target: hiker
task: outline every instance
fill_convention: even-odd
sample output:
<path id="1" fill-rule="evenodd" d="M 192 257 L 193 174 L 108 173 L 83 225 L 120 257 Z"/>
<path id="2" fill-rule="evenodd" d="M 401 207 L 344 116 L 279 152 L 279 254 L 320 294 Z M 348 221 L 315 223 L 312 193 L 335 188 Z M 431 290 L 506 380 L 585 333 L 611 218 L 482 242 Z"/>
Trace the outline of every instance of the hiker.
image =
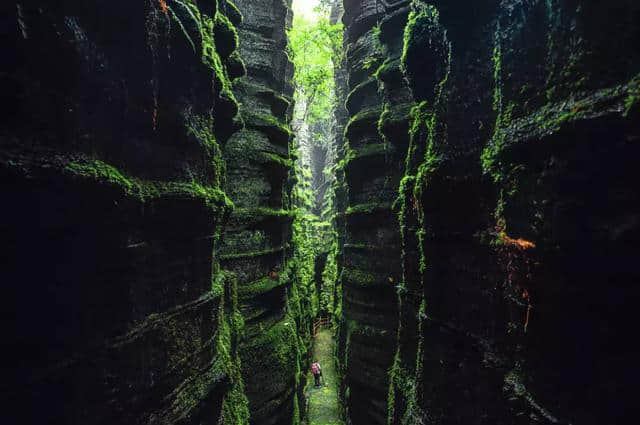
<path id="1" fill-rule="evenodd" d="M 320 387 L 320 379 L 322 376 L 322 371 L 320 365 L 317 361 L 314 361 L 311 366 L 311 370 L 314 377 L 315 383 L 315 387 Z"/>

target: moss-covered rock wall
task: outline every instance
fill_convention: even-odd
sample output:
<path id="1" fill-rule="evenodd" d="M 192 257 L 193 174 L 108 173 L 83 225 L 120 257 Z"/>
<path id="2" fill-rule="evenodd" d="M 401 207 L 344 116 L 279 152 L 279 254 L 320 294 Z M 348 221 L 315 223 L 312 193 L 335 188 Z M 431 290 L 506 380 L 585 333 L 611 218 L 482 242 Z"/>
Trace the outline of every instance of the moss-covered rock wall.
<path id="1" fill-rule="evenodd" d="M 341 394 L 347 412 L 354 424 L 385 424 L 387 415 L 388 370 L 391 366 L 395 349 L 397 312 L 396 287 L 401 281 L 400 246 L 400 232 L 392 206 L 402 172 L 402 147 L 398 150 L 399 143 L 379 131 L 379 122 L 383 111 L 390 110 L 391 83 L 380 91 L 376 71 L 383 63 L 388 53 L 380 38 L 381 27 L 378 23 L 385 15 L 387 7 L 374 1 L 344 3 L 344 13 L 347 84 L 344 102 L 349 119 L 344 128 L 344 154 L 339 171 L 344 173 L 346 202 L 338 222 L 342 227 L 340 266 L 340 283 L 342 290 L 342 305 L 338 352 L 341 372 L 343 378 Z"/>
<path id="2" fill-rule="evenodd" d="M 221 149 L 238 126 L 231 80 L 244 72 L 234 52 L 237 46 L 234 12 L 230 2 L 175 0 L 89 2 L 71 0 L 55 3 L 40 1 L 3 3 L 0 138 L 0 170 L 3 199 L 1 231 L 8 248 L 0 278 L 3 283 L 3 350 L 8 357 L 3 386 L 7 408 L 2 414 L 10 423 L 119 424 L 247 424 L 249 419 L 237 354 L 237 338 L 242 322 L 238 313 L 234 277 L 219 270 L 219 241 L 232 204 L 223 191 L 226 175 Z"/>
<path id="3" fill-rule="evenodd" d="M 290 154 L 292 102 L 292 88 L 290 84 L 293 69 L 286 53 L 287 44 L 286 31 L 292 22 L 291 1 L 253 0 L 238 0 L 235 5 L 244 19 L 238 24 L 239 44 L 238 53 L 246 65 L 246 76 L 234 82 L 234 91 L 240 104 L 240 113 L 245 127 L 231 137 L 224 150 L 228 174 L 226 191 L 237 207 L 232 214 L 224 239 L 222 266 L 237 276 L 240 305 L 245 325 L 239 351 L 242 365 L 246 393 L 249 400 L 252 424 L 261 425 L 298 423 L 304 408 L 303 387 L 310 336 L 309 303 L 299 280 L 297 263 L 293 260 L 292 229 L 295 213 L 290 197 L 294 180 L 293 159 Z"/>
<path id="4" fill-rule="evenodd" d="M 640 133 L 637 104 L 640 57 L 637 51 L 640 9 L 635 2 L 620 0 L 604 4 L 576 1 L 491 1 L 477 2 L 416 0 L 409 2 L 345 1 L 345 21 L 348 25 L 350 85 L 361 93 L 346 102 L 354 124 L 368 116 L 359 111 L 369 106 L 371 123 L 378 122 L 379 138 L 395 145 L 399 155 L 406 155 L 393 205 L 402 247 L 394 257 L 402 264 L 402 278 L 396 288 L 399 314 L 395 360 L 389 374 L 388 423 L 439 424 L 628 423 L 637 368 L 629 367 L 636 353 L 625 346 L 625 335 L 632 333 L 638 274 L 632 266 L 640 233 L 638 194 L 632 166 Z M 360 135 L 372 130 L 372 124 L 347 128 L 346 139 L 353 149 Z M 354 164 L 355 173 L 365 173 L 371 185 L 381 167 Z M 362 375 L 362 365 L 344 364 L 347 386 L 351 371 Z M 378 22 L 379 49 L 366 33 Z M 347 398 L 354 423 L 364 414 Z M 377 92 L 366 63 L 376 64 Z M 349 318 L 349 288 L 344 288 L 345 318 Z M 377 409 L 375 397 L 366 397 L 368 413 Z M 343 253 L 343 264 L 351 261 L 348 242 Z M 372 235 L 376 225 L 358 220 Z M 366 261 L 380 263 L 380 259 L 368 253 Z M 354 227 L 347 220 L 346 240 Z M 349 202 L 357 198 L 350 185 Z M 390 307 L 376 308 L 377 317 Z M 345 265 L 343 286 L 349 275 Z"/>

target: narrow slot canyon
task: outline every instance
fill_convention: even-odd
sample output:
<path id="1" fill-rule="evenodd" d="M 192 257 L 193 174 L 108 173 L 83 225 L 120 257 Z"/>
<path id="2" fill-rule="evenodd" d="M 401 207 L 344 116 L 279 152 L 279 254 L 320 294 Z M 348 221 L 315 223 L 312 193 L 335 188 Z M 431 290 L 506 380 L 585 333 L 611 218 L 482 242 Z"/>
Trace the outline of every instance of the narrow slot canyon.
<path id="1" fill-rule="evenodd" d="M 0 275 L 3 286 L 3 423 L 81 425 L 632 425 L 639 421 L 635 386 L 639 380 L 636 306 L 640 301 L 640 187 L 634 165 L 640 156 L 640 3 L 634 0 L 147 0 L 80 1 L 10 0 L 0 4 L 0 93 L 0 183 L 3 193 L 1 232 L 6 242 Z M 320 363 L 323 377 L 315 384 L 311 364 Z"/>

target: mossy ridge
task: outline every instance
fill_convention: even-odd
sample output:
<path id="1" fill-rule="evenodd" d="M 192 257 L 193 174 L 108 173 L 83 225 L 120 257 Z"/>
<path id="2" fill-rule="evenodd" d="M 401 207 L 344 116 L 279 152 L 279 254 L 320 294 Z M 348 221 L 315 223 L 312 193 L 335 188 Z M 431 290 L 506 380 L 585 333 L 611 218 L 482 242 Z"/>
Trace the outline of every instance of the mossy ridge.
<path id="1" fill-rule="evenodd" d="M 259 164 L 271 171 L 280 174 L 286 174 L 293 169 L 294 163 L 291 158 L 275 151 L 268 151 L 269 147 L 264 145 L 260 146 L 255 140 L 251 140 L 250 133 L 244 131 L 236 134 L 246 137 L 242 144 L 226 150 L 226 156 L 227 160 L 242 161 L 242 162 Z"/>
<path id="2" fill-rule="evenodd" d="M 356 102 L 356 99 L 360 100 L 359 98 L 365 90 L 372 89 L 377 90 L 376 78 L 370 77 L 364 81 L 359 84 L 347 95 L 345 103 L 346 109 L 349 111 L 354 111 L 353 103 Z"/>
<path id="3" fill-rule="evenodd" d="M 214 369 L 225 372 L 229 379 L 229 387 L 223 399 L 222 412 L 220 423 L 226 425 L 248 425 L 250 416 L 248 400 L 245 394 L 240 358 L 238 352 L 238 341 L 243 332 L 244 320 L 239 310 L 237 290 L 237 281 L 232 273 L 224 272 L 219 274 L 225 283 L 225 303 L 220 303 L 218 315 L 218 330 L 216 336 L 216 353 Z"/>
<path id="4" fill-rule="evenodd" d="M 625 84 L 599 90 L 589 93 L 583 93 L 583 96 L 544 106 L 533 113 L 526 116 L 514 119 L 510 112 L 513 108 L 509 106 L 503 111 L 502 106 L 496 106 L 498 113 L 494 135 L 482 153 L 481 159 L 484 172 L 492 176 L 495 182 L 503 182 L 506 177 L 503 171 L 505 166 L 502 162 L 502 158 L 510 149 L 523 143 L 539 141 L 552 134 L 560 132 L 564 127 L 583 120 L 590 120 L 607 115 L 616 116 L 623 120 L 630 118 L 629 113 L 637 99 L 640 91 L 640 74 Z"/>
<path id="5" fill-rule="evenodd" d="M 632 117 L 636 117 L 640 115 L 640 109 L 638 106 L 640 103 L 640 74 L 638 74 L 628 83 L 627 88 L 627 96 L 624 103 L 624 114 L 623 114 L 625 118 Z"/>
<path id="6" fill-rule="evenodd" d="M 383 252 L 387 249 L 386 248 L 378 246 L 361 243 L 346 243 L 342 246 L 344 250 L 358 251 L 362 251 L 379 252 L 377 253 Z"/>
<path id="7" fill-rule="evenodd" d="M 212 184 L 221 188 L 225 183 L 226 175 L 226 163 L 223 158 L 221 149 L 216 139 L 214 119 L 212 115 L 204 115 L 194 114 L 189 108 L 183 112 L 183 115 L 187 134 L 193 136 L 201 146 L 205 147 L 213 163 L 214 180 Z"/>
<path id="8" fill-rule="evenodd" d="M 289 279 L 281 279 L 280 277 L 274 278 L 267 276 L 256 281 L 239 286 L 238 291 L 239 300 L 244 300 L 251 299 L 276 289 L 290 284 Z"/>
<path id="9" fill-rule="evenodd" d="M 195 375 L 176 390 L 170 407 L 171 415 L 177 417 L 182 417 L 199 408 L 202 402 L 213 392 L 223 393 L 223 405 L 221 414 L 220 423 L 235 425 L 248 425 L 249 416 L 247 399 L 244 395 L 243 384 L 236 352 L 237 339 L 242 330 L 243 320 L 239 314 L 235 300 L 235 289 L 226 272 L 219 272 L 214 279 L 215 285 L 220 287 L 223 291 L 213 290 L 189 305 L 190 309 L 195 304 L 216 303 L 209 308 L 216 309 L 217 332 L 209 341 L 214 351 L 213 361 L 209 367 L 201 373 Z M 135 334 L 140 334 L 146 332 L 156 332 L 168 318 L 180 313 L 188 306 L 181 306 L 163 314 L 153 314 L 140 326 L 125 337 L 130 338 Z"/>
<path id="10" fill-rule="evenodd" d="M 421 200 L 433 174 L 438 171 L 444 161 L 442 153 L 446 142 L 446 128 L 439 120 L 446 98 L 446 88 L 451 70 L 451 46 L 443 35 L 443 30 L 439 22 L 439 12 L 434 6 L 414 3 L 405 27 L 403 49 L 401 59 L 401 69 L 407 75 L 412 91 L 420 101 L 410 106 L 408 124 L 409 143 L 405 163 L 405 173 L 399 184 L 398 196 L 392 205 L 397 214 L 403 246 L 401 254 L 403 266 L 403 279 L 397 289 L 401 304 L 407 295 L 406 281 L 409 277 L 419 285 L 423 284 L 426 268 L 425 245 L 426 241 L 424 208 Z M 419 406 L 416 384 L 421 368 L 421 353 L 416 354 L 416 365 L 402 365 L 400 347 L 398 346 L 391 372 L 388 399 L 388 423 L 412 423 L 420 421 L 424 418 Z M 444 59 L 440 69 L 442 74 L 437 76 L 431 87 L 412 84 L 412 73 L 419 73 L 419 58 L 412 54 L 425 45 L 437 50 L 442 54 L 441 58 L 434 54 L 435 60 Z M 406 276 L 408 248 L 417 250 L 419 258 L 419 276 Z M 410 105 L 400 105 L 399 120 Z M 396 402 L 399 398 L 403 400 L 403 411 L 399 411 Z M 419 324 L 423 319 L 426 306 L 423 300 Z M 379 123 L 380 132 L 384 134 L 385 126 L 382 118 Z M 422 337 L 417 344 L 421 347 Z M 423 335 L 419 330 L 416 335 Z"/>
<path id="11" fill-rule="evenodd" d="M 349 339 L 356 337 L 368 337 L 381 338 L 388 337 L 388 333 L 386 330 L 367 325 L 364 325 L 355 320 L 348 320 L 347 327 L 347 331 L 349 335 Z"/>
<path id="12" fill-rule="evenodd" d="M 421 423 L 425 415 L 420 406 L 419 399 L 419 390 L 417 382 L 417 378 L 420 372 L 416 371 L 413 367 L 408 368 L 404 367 L 400 358 L 399 352 L 397 352 L 394 361 L 393 365 L 389 372 L 389 390 L 387 402 L 388 408 L 388 419 L 389 423 L 396 423 L 396 419 L 399 423 Z M 404 402 L 405 407 L 403 412 L 396 412 L 396 399 L 401 398 Z M 418 370 L 421 370 L 421 366 L 418 366 Z M 396 414 L 401 417 L 396 418 Z"/>
<path id="13" fill-rule="evenodd" d="M 245 79 L 243 79 L 234 84 L 235 88 L 247 96 L 252 96 L 261 98 L 270 103 L 272 109 L 276 109 L 273 114 L 282 118 L 287 109 L 291 106 L 292 100 L 266 86 L 249 81 Z"/>
<path id="14" fill-rule="evenodd" d="M 298 213 L 296 210 L 277 209 L 265 207 L 257 207 L 255 208 L 236 208 L 233 213 L 233 218 L 245 221 L 253 222 L 271 218 L 292 219 L 296 217 Z"/>
<path id="15" fill-rule="evenodd" d="M 353 153 L 346 162 L 347 164 L 351 164 L 352 162 L 368 158 L 369 157 L 382 156 L 386 156 L 393 153 L 393 147 L 384 143 L 376 143 L 362 146 L 352 149 Z"/>
<path id="16" fill-rule="evenodd" d="M 368 108 L 361 111 L 350 119 L 345 127 L 344 134 L 345 139 L 352 139 L 357 130 L 376 129 L 376 124 L 382 111 L 381 105 Z"/>
<path id="17" fill-rule="evenodd" d="M 218 53 L 224 59 L 228 58 L 239 46 L 239 38 L 238 33 L 235 27 L 228 17 L 219 12 L 215 14 L 214 27 L 215 40 Z"/>
<path id="18" fill-rule="evenodd" d="M 243 16 L 241 12 L 233 1 L 229 0 L 224 0 L 220 6 L 224 11 L 226 15 L 233 24 L 233 25 L 237 26 L 241 24 L 243 20 Z"/>
<path id="19" fill-rule="evenodd" d="M 176 22 L 195 52 L 199 49 L 201 54 L 202 62 L 213 70 L 218 87 L 220 97 L 227 99 L 237 105 L 228 74 L 218 50 L 219 46 L 216 43 L 215 36 L 217 33 L 221 36 L 229 34 L 232 39 L 237 41 L 237 32 L 233 24 L 217 9 L 214 16 L 209 16 L 201 12 L 199 6 L 192 0 L 168 0 L 167 7 L 172 19 Z M 198 41 L 202 44 L 197 46 L 178 15 L 175 11 L 176 8 L 186 11 L 189 18 L 192 19 L 198 29 L 199 35 Z M 226 51 L 228 57 L 236 48 Z"/>
<path id="20" fill-rule="evenodd" d="M 411 59 L 408 52 L 413 48 L 415 43 L 419 43 L 422 41 L 427 41 L 427 44 L 431 44 L 433 41 L 430 35 L 435 32 L 432 27 L 439 22 L 439 11 L 432 5 L 418 5 L 414 1 L 405 26 L 403 38 L 403 48 L 401 58 L 401 63 L 406 75 Z"/>
<path id="21" fill-rule="evenodd" d="M 384 285 L 384 279 L 378 275 L 369 271 L 365 271 L 358 269 L 350 267 L 343 267 L 342 271 L 341 278 L 343 285 L 358 287 L 363 287 L 380 286 Z"/>
<path id="22" fill-rule="evenodd" d="M 256 158 L 256 162 L 269 166 L 278 168 L 285 172 L 287 172 L 293 168 L 293 161 L 280 155 L 264 151 L 256 152 L 255 160 Z"/>
<path id="23" fill-rule="evenodd" d="M 378 121 L 378 131 L 388 140 L 388 134 L 396 129 L 396 128 L 407 127 L 407 133 L 411 118 L 411 112 L 414 105 L 413 103 L 406 103 L 397 105 L 390 106 L 386 103 Z"/>
<path id="24" fill-rule="evenodd" d="M 271 361 L 265 362 L 277 366 L 272 369 L 274 373 L 273 380 L 282 379 L 282 382 L 287 382 L 290 378 L 287 374 L 295 375 L 299 368 L 297 352 L 298 338 L 296 327 L 296 322 L 290 317 L 286 316 L 269 328 L 257 333 L 255 338 L 249 340 L 245 340 L 241 347 L 242 357 L 258 359 L 267 357 Z M 257 327 L 260 328 L 258 323 Z"/>
<path id="25" fill-rule="evenodd" d="M 227 261 L 252 258 L 266 256 L 275 254 L 286 251 L 286 246 L 281 246 L 268 249 L 248 252 L 229 254 L 221 255 L 220 258 L 223 261 Z"/>
<path id="26" fill-rule="evenodd" d="M 392 211 L 392 205 L 389 203 L 371 202 L 373 203 L 368 203 L 349 206 L 345 212 L 346 216 L 356 215 L 371 214 L 382 212 L 388 212 Z"/>
<path id="27" fill-rule="evenodd" d="M 250 112 L 245 110 L 242 113 L 245 121 L 245 125 L 249 128 L 262 131 L 267 135 L 272 143 L 283 146 L 288 146 L 289 141 L 293 137 L 293 133 L 290 128 L 289 125 L 278 120 L 275 116 L 271 115 Z"/>
<path id="28" fill-rule="evenodd" d="M 373 74 L 376 79 L 381 82 L 386 84 L 397 83 L 401 82 L 404 77 L 402 62 L 401 58 L 387 58 Z"/>
<path id="29" fill-rule="evenodd" d="M 233 209 L 233 204 L 223 191 L 214 187 L 205 186 L 195 182 L 171 182 L 149 181 L 131 177 L 126 175 L 116 168 L 100 160 L 86 160 L 82 161 L 74 161 L 67 164 L 63 171 L 75 178 L 81 178 L 99 184 L 103 184 L 118 188 L 122 191 L 123 195 L 133 198 L 141 202 L 148 202 L 156 199 L 173 198 L 184 198 L 202 200 L 208 207 L 225 209 L 229 210 Z"/>

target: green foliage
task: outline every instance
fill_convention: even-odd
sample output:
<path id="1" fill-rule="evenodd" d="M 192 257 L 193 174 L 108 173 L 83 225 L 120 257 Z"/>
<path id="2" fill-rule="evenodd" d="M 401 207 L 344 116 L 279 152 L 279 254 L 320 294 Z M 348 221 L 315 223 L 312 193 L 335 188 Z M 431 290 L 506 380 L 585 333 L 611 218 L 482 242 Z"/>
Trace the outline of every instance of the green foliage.
<path id="1" fill-rule="evenodd" d="M 321 7 L 317 9 L 319 16 L 317 20 L 311 21 L 302 16 L 294 17 L 292 28 L 289 32 L 289 53 L 295 67 L 295 75 L 293 80 L 296 101 L 304 105 L 299 118 L 311 125 L 331 118 L 336 100 L 334 94 L 334 67 L 342 62 L 342 39 L 343 29 L 342 24 L 331 24 L 329 20 L 329 9 Z"/>
<path id="2" fill-rule="evenodd" d="M 314 218 L 311 214 L 298 214 L 293 224 L 294 266 L 295 279 L 299 287 L 304 289 L 310 297 L 312 316 L 318 311 L 319 306 L 318 299 L 318 295 L 315 290 L 314 280 L 315 268 L 316 243 L 313 238 L 312 223 Z"/>

